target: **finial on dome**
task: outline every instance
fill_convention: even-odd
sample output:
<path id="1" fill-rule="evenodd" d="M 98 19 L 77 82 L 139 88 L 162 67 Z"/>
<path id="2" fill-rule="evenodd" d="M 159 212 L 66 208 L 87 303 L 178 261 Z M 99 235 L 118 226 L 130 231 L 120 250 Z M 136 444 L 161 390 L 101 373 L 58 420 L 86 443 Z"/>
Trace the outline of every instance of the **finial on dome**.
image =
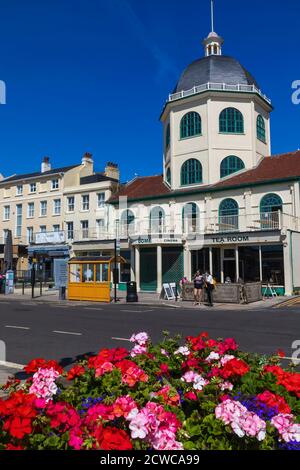
<path id="1" fill-rule="evenodd" d="M 211 0 L 211 31 L 207 38 L 205 39 L 203 43 L 205 50 L 205 54 L 206 56 L 217 55 L 222 55 L 222 46 L 224 42 L 223 38 L 218 35 L 214 30 L 214 0 Z"/>

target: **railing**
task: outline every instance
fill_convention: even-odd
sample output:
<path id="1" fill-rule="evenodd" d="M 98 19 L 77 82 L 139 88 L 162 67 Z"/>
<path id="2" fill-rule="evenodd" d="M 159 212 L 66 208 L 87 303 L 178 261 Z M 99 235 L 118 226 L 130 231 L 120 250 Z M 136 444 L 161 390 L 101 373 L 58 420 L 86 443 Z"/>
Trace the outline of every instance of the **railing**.
<path id="1" fill-rule="evenodd" d="M 195 234 L 204 235 L 212 235 L 226 233 L 257 232 L 262 231 L 277 231 L 285 229 L 300 231 L 300 219 L 279 211 L 277 212 L 265 212 L 253 214 L 227 215 L 217 215 L 209 218 L 197 217 L 190 215 L 183 218 L 181 214 L 175 214 L 172 216 L 167 216 L 157 219 L 147 217 L 141 218 L 137 218 L 129 224 L 120 223 L 118 233 L 120 239 L 134 239 L 141 237 L 157 239 L 162 238 L 184 238 L 189 235 Z M 113 228 L 109 229 L 92 228 L 79 230 L 60 232 L 49 232 L 45 234 L 44 243 L 62 243 L 62 240 L 70 244 L 74 242 L 89 241 L 114 240 L 117 236 L 116 232 Z M 40 234 L 35 234 L 34 240 L 43 241 L 39 237 Z"/>
<path id="2" fill-rule="evenodd" d="M 159 220 L 152 220 L 148 217 L 139 219 L 135 219 L 132 223 L 120 225 L 120 238 L 132 238 L 141 236 L 146 237 L 152 236 L 153 238 L 170 237 L 183 237 L 190 234 L 215 234 L 222 233 L 264 231 L 280 230 L 282 227 L 282 219 L 283 215 L 279 212 L 263 213 L 245 215 L 222 215 L 209 218 L 190 216 L 184 218 L 179 214 L 172 217 L 169 216 Z"/>
<path id="3" fill-rule="evenodd" d="M 214 83 L 208 82 L 208 83 L 196 86 L 191 89 L 172 94 L 169 95 L 168 103 L 177 100 L 197 94 L 205 92 L 210 90 L 213 91 L 225 91 L 241 93 L 255 93 L 262 97 L 266 101 L 270 104 L 272 103 L 270 99 L 260 90 L 254 85 L 246 85 L 240 84 L 234 85 L 230 85 L 223 83 Z"/>

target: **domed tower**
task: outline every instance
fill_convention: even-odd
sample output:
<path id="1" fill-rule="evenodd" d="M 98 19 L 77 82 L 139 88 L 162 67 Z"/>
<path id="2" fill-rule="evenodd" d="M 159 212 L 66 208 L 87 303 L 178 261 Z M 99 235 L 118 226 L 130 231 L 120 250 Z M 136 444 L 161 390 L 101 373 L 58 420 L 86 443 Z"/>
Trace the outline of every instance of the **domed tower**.
<path id="1" fill-rule="evenodd" d="M 222 54 L 223 39 L 215 32 L 212 23 L 212 31 L 204 41 L 204 57 L 193 62 L 183 72 L 173 92 L 169 97 L 162 112 L 161 119 L 163 124 L 164 146 L 164 180 L 173 189 L 187 188 L 213 184 L 235 173 L 254 168 L 263 157 L 271 156 L 270 115 L 273 108 L 269 99 L 262 93 L 259 85 L 253 76 L 234 58 Z"/>

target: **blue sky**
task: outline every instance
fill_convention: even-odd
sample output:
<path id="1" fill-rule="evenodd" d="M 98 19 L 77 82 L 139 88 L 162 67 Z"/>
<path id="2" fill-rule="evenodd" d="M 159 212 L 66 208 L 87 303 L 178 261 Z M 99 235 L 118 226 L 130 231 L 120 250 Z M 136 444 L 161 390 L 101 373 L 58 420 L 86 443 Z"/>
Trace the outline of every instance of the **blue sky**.
<path id="1" fill-rule="evenodd" d="M 182 71 L 189 63 L 203 55 L 202 40 L 210 30 L 210 0 L 84 0 L 0 0 L 0 45 L 0 79 L 7 83 L 7 105 L 0 105 L 0 172 L 6 176 L 15 173 L 38 171 L 42 156 L 49 155 L 55 167 L 79 162 L 83 153 L 89 150 L 94 156 L 97 170 L 102 170 L 106 161 L 115 161 L 120 164 L 123 182 L 135 175 L 160 174 L 162 170 L 162 132 L 159 116 L 165 100 L 174 87 Z M 238 0 L 215 0 L 215 30 L 225 38 L 223 53 L 237 58 L 256 78 L 262 89 L 273 101 L 275 108 L 272 118 L 272 154 L 294 150 L 300 147 L 299 125 L 300 119 L 300 106 L 293 105 L 291 99 L 291 83 L 300 78 L 299 57 L 299 32 L 300 2 L 296 0 L 282 0 L 242 2 Z"/>

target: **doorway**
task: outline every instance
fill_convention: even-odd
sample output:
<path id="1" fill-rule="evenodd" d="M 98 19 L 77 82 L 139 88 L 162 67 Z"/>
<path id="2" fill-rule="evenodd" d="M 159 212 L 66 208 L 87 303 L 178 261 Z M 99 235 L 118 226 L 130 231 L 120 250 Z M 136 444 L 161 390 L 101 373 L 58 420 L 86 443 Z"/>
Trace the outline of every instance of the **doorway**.
<path id="1" fill-rule="evenodd" d="M 237 281 L 236 264 L 236 252 L 234 248 L 232 249 L 224 249 L 223 264 L 224 282 L 226 283 L 230 283 L 228 282 L 234 283 Z"/>

